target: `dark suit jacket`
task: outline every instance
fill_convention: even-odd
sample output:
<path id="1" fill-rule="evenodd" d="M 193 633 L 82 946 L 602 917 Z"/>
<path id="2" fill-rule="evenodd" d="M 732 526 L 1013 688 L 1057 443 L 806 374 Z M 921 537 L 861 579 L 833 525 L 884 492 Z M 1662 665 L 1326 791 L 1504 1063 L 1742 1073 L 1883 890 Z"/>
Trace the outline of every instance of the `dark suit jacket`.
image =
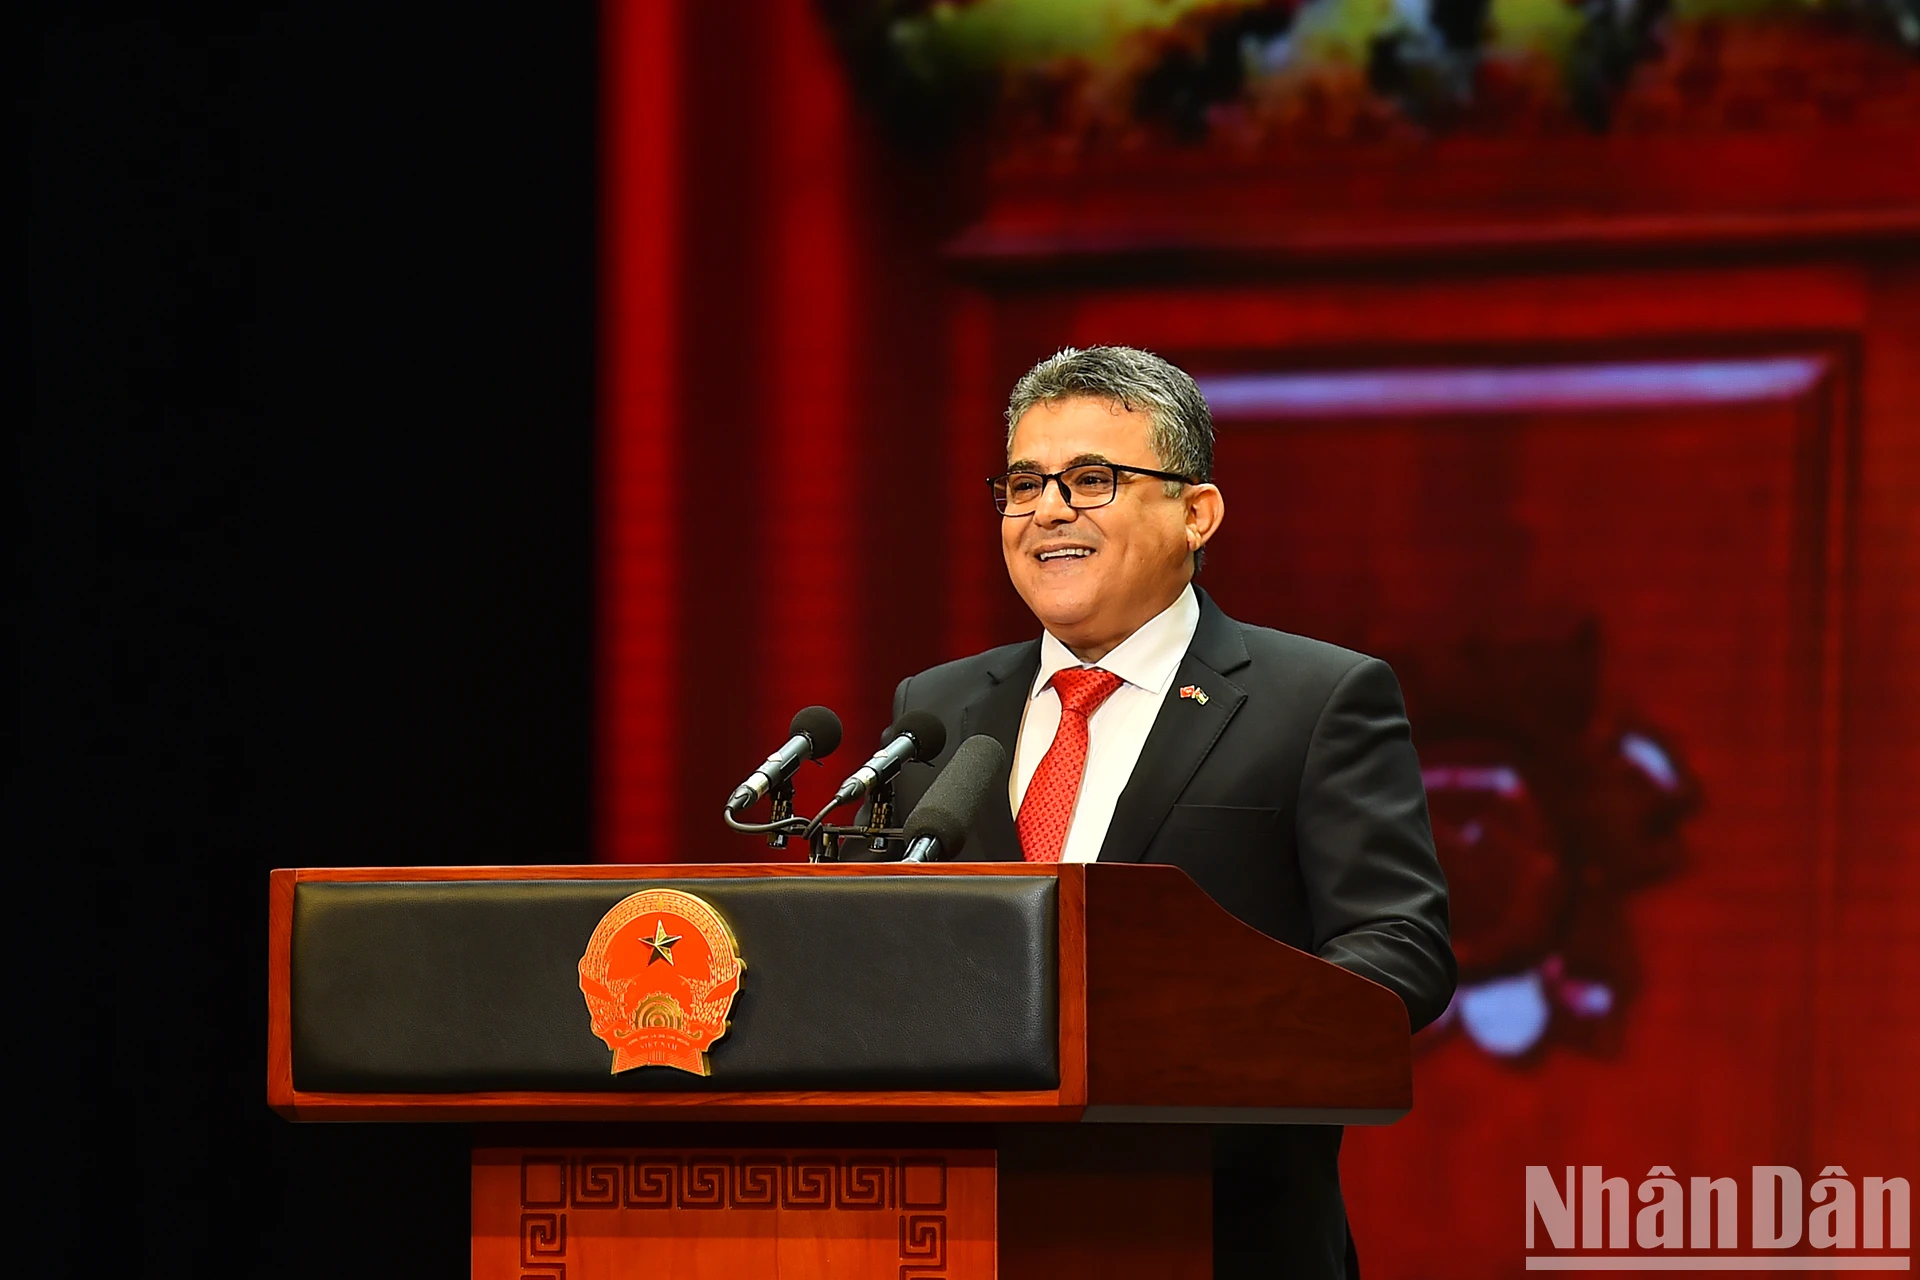
<path id="1" fill-rule="evenodd" d="M 1200 591 L 1200 622 L 1111 821 L 1098 859 L 1179 865 L 1226 910 L 1268 935 L 1378 982 L 1402 997 L 1416 1030 L 1440 1016 L 1453 994 L 1456 970 L 1449 943 L 1446 888 L 1431 835 L 1421 777 L 1397 681 L 1386 663 L 1333 645 L 1233 621 Z M 1216 1180 L 1217 1274 L 1342 1276 L 1348 1241 L 1337 1179 L 1338 1128 L 1294 1128 L 1225 1135 L 1219 1162 L 1236 1176 Z M 907 815 L 960 742 L 978 733 L 993 736 L 1012 754 L 1039 659 L 1038 639 L 945 664 L 903 680 L 894 697 L 895 718 L 912 708 L 935 712 L 950 731 L 942 758 L 903 770 L 896 787 L 897 812 Z M 965 861 L 1020 860 L 1021 855 L 1003 775 L 960 856 Z M 1179 698 L 1186 684 L 1205 690 L 1207 702 Z"/>

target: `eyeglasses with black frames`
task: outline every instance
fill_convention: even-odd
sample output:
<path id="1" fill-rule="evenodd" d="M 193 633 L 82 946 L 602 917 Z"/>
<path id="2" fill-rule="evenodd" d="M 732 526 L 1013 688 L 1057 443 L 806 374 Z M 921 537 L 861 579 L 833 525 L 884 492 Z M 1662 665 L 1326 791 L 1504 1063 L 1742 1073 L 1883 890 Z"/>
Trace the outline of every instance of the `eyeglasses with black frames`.
<path id="1" fill-rule="evenodd" d="M 1136 475 L 1185 484 L 1198 484 L 1194 478 L 1176 473 L 1118 464 L 1090 463 L 1070 467 L 1056 474 L 1021 470 L 988 479 L 996 509 L 1004 518 L 1030 517 L 1037 510 L 1049 483 L 1056 484 L 1066 505 L 1077 510 L 1090 510 L 1110 504 L 1116 496 L 1124 475 Z"/>

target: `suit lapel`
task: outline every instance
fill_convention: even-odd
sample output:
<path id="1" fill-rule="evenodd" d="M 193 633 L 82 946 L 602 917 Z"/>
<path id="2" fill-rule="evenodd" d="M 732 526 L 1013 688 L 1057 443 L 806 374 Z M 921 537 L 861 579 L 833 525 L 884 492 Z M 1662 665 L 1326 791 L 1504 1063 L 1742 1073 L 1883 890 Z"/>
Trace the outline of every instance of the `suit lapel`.
<path id="1" fill-rule="evenodd" d="M 1098 860 L 1102 862 L 1137 862 L 1217 740 L 1246 699 L 1246 693 L 1226 676 L 1250 661 L 1237 625 L 1225 616 L 1205 593 L 1196 588 L 1202 613 L 1192 644 L 1181 662 L 1128 783 L 1118 799 Z M 1181 697 L 1182 688 L 1195 687 L 1207 697 Z"/>
<path id="2" fill-rule="evenodd" d="M 1022 861 L 1022 857 L 1009 800 L 1011 768 L 1028 694 L 1039 665 L 1039 641 L 1016 648 L 1004 664 L 989 672 L 989 683 L 961 714 L 961 739 L 982 733 L 995 739 L 1005 748 L 1006 762 L 980 813 L 963 854 L 965 861 Z"/>

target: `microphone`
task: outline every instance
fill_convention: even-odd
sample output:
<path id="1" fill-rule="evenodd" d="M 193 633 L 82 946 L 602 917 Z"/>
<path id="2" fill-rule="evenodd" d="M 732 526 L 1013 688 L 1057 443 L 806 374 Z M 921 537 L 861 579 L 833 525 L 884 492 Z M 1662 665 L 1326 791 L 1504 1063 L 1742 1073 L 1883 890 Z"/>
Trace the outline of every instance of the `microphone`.
<path id="1" fill-rule="evenodd" d="M 978 734 L 963 742 L 910 815 L 903 833 L 908 845 L 903 862 L 926 862 L 957 858 L 985 800 L 998 784 L 1004 795 L 1007 766 L 1006 749 L 994 738 Z"/>
<path id="2" fill-rule="evenodd" d="M 805 708 L 796 714 L 790 724 L 790 739 L 737 788 L 727 802 L 727 814 L 736 816 L 766 796 L 769 791 L 783 783 L 808 759 L 819 760 L 831 754 L 841 743 L 843 731 L 841 720 L 832 710 L 818 705 Z"/>
<path id="3" fill-rule="evenodd" d="M 822 813 L 862 799 L 876 786 L 889 779 L 907 762 L 929 760 L 938 756 L 945 746 L 946 729 L 938 717 L 927 711 L 908 711 L 884 736 L 885 746 L 845 780 Z"/>

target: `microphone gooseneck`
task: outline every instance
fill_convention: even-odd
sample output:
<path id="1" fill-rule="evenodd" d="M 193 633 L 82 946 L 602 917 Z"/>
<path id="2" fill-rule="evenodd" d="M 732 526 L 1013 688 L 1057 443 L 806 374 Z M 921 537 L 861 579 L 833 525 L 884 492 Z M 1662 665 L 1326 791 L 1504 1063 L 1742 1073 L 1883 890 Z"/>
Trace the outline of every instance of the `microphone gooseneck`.
<path id="1" fill-rule="evenodd" d="M 842 740 L 843 728 L 840 718 L 829 708 L 815 705 L 805 708 L 795 715 L 790 726 L 790 738 L 734 791 L 727 802 L 727 816 L 735 817 L 787 781 L 803 762 L 809 759 L 819 761 L 836 750 Z"/>
<path id="2" fill-rule="evenodd" d="M 936 757 L 944 749 L 946 733 L 943 723 L 929 712 L 913 711 L 906 714 L 885 734 L 885 745 L 842 783 L 829 808 L 860 801 L 880 782 L 893 776 L 908 761 L 925 761 Z"/>
<path id="3" fill-rule="evenodd" d="M 832 810 L 862 800 L 877 786 L 893 777 L 904 764 L 913 761 L 926 761 L 936 758 L 945 747 L 946 728 L 936 715 L 925 711 L 909 711 L 886 732 L 882 748 L 843 782 L 832 799 L 809 824 L 804 836 L 810 840 Z"/>

